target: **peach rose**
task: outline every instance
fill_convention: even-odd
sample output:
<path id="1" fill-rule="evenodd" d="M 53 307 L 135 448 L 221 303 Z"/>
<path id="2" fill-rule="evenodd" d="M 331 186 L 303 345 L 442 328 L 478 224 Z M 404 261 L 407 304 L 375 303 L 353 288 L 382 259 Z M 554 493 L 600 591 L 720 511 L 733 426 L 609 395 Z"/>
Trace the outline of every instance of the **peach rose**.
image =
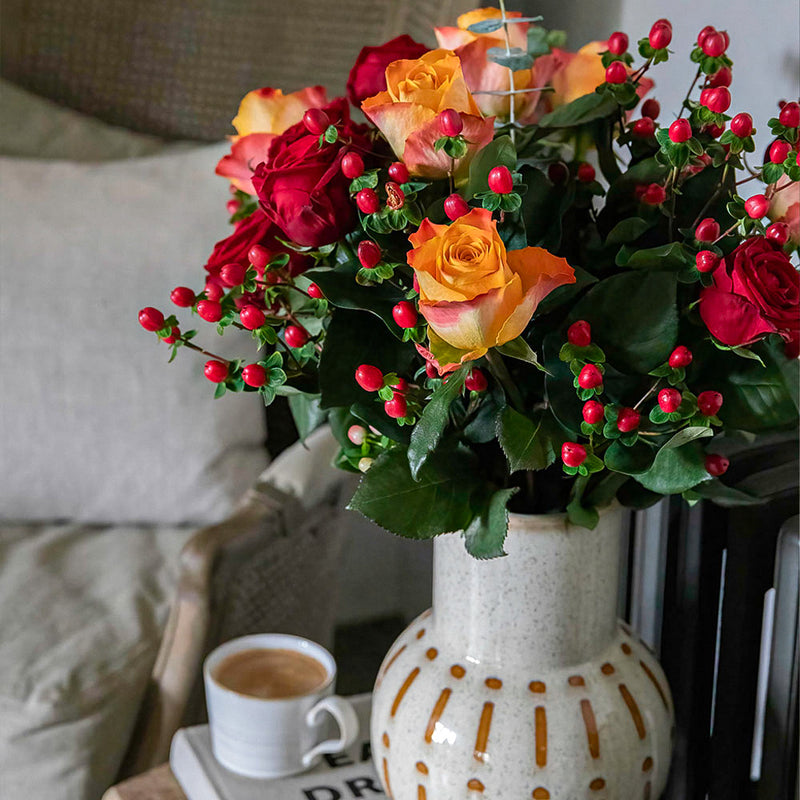
<path id="1" fill-rule="evenodd" d="M 417 232 L 409 236 L 413 249 L 407 254 L 408 262 L 415 271 L 420 291 L 419 309 L 429 324 L 430 353 L 442 366 L 476 359 L 485 354 L 489 348 L 501 345 L 518 337 L 525 329 L 542 299 L 558 286 L 575 282 L 574 271 L 565 260 L 535 246 L 507 252 L 490 211 L 483 209 L 474 209 L 449 225 L 436 225 L 425 219 Z"/>
<path id="2" fill-rule="evenodd" d="M 505 48 L 505 35 L 503 29 L 485 34 L 471 32 L 467 28 L 478 22 L 502 17 L 498 8 L 482 8 L 461 15 L 457 21 L 457 27 L 443 27 L 434 29 L 440 47 L 453 50 L 460 60 L 467 85 L 475 97 L 476 102 L 482 113 L 508 119 L 510 112 L 510 96 L 480 94 L 489 91 L 508 91 L 511 83 L 509 70 L 488 59 L 488 49 L 495 47 Z M 514 88 L 518 90 L 544 85 L 547 77 L 534 67 L 514 72 Z M 523 120 L 531 116 L 540 98 L 540 91 L 515 95 L 515 119 Z M 510 47 L 527 50 L 527 36 L 529 22 L 508 25 Z M 508 12 L 507 17 L 518 17 L 523 16 L 518 12 Z M 545 80 L 539 81 L 542 76 Z"/>
<path id="3" fill-rule="evenodd" d="M 773 222 L 784 222 L 789 228 L 789 240 L 795 247 L 800 245 L 800 182 L 791 182 L 787 175 L 783 175 L 774 187 L 778 190 L 772 195 L 768 212 L 769 219 Z"/>
<path id="4" fill-rule="evenodd" d="M 232 143 L 231 153 L 220 160 L 216 168 L 216 174 L 228 178 L 236 188 L 251 195 L 256 194 L 252 182 L 252 174 L 258 165 L 266 161 L 269 146 L 275 137 L 300 121 L 308 108 L 327 105 L 326 90 L 321 86 L 314 86 L 286 95 L 280 89 L 263 88 L 249 92 L 241 101 L 238 112 L 232 123 L 238 135 L 229 137 Z"/>
<path id="5" fill-rule="evenodd" d="M 537 65 L 552 72 L 551 83 L 554 92 L 548 93 L 547 102 L 552 109 L 569 103 L 582 96 L 593 93 L 597 87 L 605 82 L 605 71 L 600 54 L 608 50 L 608 41 L 594 41 L 585 45 L 575 53 L 555 48 L 550 55 L 543 56 L 537 60 Z M 641 99 L 655 85 L 650 78 L 641 78 L 637 93 Z"/>
<path id="6" fill-rule="evenodd" d="M 437 115 L 448 108 L 459 112 L 464 126 L 462 134 L 469 144 L 467 154 L 456 162 L 456 174 L 463 174 L 475 152 L 490 142 L 493 136 L 493 119 L 483 117 L 465 82 L 460 61 L 452 51 L 440 49 L 427 52 L 421 58 L 391 62 L 386 70 L 387 90 L 365 100 L 361 107 L 366 116 L 380 129 L 399 159 L 403 161 L 412 175 L 428 178 L 445 178 L 451 170 L 450 158 L 442 150 L 434 151 L 434 144 L 441 135 Z"/>

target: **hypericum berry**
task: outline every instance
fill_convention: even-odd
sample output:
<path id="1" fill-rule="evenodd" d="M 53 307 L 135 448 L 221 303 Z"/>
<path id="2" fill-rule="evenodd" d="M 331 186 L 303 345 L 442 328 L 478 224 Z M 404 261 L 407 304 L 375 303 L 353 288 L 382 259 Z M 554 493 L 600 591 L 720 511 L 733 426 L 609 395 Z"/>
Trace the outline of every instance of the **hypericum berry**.
<path id="1" fill-rule="evenodd" d="M 245 267 L 238 263 L 233 262 L 222 266 L 219 274 L 220 278 L 227 286 L 232 287 L 239 286 L 244 282 L 246 275 L 246 271 Z"/>
<path id="2" fill-rule="evenodd" d="M 388 168 L 388 174 L 391 179 L 399 184 L 403 184 L 409 181 L 409 173 L 406 165 L 401 162 L 393 162 Z"/>
<path id="3" fill-rule="evenodd" d="M 380 208 L 380 202 L 377 193 L 372 188 L 365 188 L 356 193 L 356 202 L 360 211 L 365 214 L 372 214 L 377 212 Z"/>
<path id="4" fill-rule="evenodd" d="M 204 374 L 207 379 L 214 383 L 220 383 L 226 380 L 228 376 L 228 364 L 218 360 L 208 360 L 204 367 Z"/>
<path id="5" fill-rule="evenodd" d="M 468 391 L 472 391 L 480 393 L 485 391 L 488 387 L 488 381 L 483 371 L 477 368 L 473 368 L 467 375 L 464 383 L 465 387 Z"/>
<path id="6" fill-rule="evenodd" d="M 367 433 L 367 429 L 360 425 L 353 425 L 348 428 L 347 437 L 350 442 L 357 446 L 361 446 L 366 439 Z"/>
<path id="7" fill-rule="evenodd" d="M 675 369 L 688 367 L 687 366 L 692 362 L 693 356 L 692 352 L 686 346 L 680 345 L 673 350 L 668 360 L 669 366 Z"/>
<path id="8" fill-rule="evenodd" d="M 405 398 L 402 394 L 395 392 L 392 398 L 384 403 L 384 408 L 387 415 L 392 418 L 396 419 L 405 417 L 407 413 L 407 402 Z"/>
<path id="9" fill-rule="evenodd" d="M 660 105 L 657 100 L 650 98 L 643 103 L 641 110 L 642 116 L 655 120 L 657 119 L 660 113 Z"/>
<path id="10" fill-rule="evenodd" d="M 314 135 L 320 135 L 324 133 L 330 124 L 330 121 L 325 111 L 319 108 L 310 108 L 304 114 L 302 120 L 307 130 Z"/>
<path id="11" fill-rule="evenodd" d="M 707 103 L 709 97 L 712 90 L 709 86 L 706 88 L 702 89 L 699 100 L 701 105 L 705 106 Z"/>
<path id="12" fill-rule="evenodd" d="M 672 29 L 670 24 L 665 21 L 658 21 L 652 27 L 649 34 L 649 44 L 653 49 L 658 50 L 668 47 L 672 38 Z"/>
<path id="13" fill-rule="evenodd" d="M 716 415 L 723 403 L 723 397 L 721 393 L 709 390 L 700 393 L 697 398 L 698 409 L 703 416 L 711 417 Z"/>
<path id="14" fill-rule="evenodd" d="M 649 205 L 660 205 L 666 200 L 666 190 L 660 184 L 652 183 L 646 187 L 641 197 L 643 202 Z"/>
<path id="15" fill-rule="evenodd" d="M 577 180 L 583 183 L 589 183 L 595 180 L 596 172 L 593 166 L 586 162 L 582 162 L 577 169 Z"/>
<path id="16" fill-rule="evenodd" d="M 671 123 L 668 130 L 670 140 L 674 143 L 684 143 L 692 137 L 692 129 L 689 120 L 684 118 L 680 118 Z"/>
<path id="17" fill-rule="evenodd" d="M 360 154 L 353 152 L 348 152 L 342 157 L 341 166 L 341 171 L 345 177 L 352 180 L 360 177 L 364 172 L 365 168 L 363 159 Z"/>
<path id="18" fill-rule="evenodd" d="M 605 76 L 605 82 L 609 84 L 617 85 L 625 83 L 627 81 L 628 75 L 627 69 L 623 63 L 619 61 L 614 61 L 606 67 Z"/>
<path id="19" fill-rule="evenodd" d="M 371 468 L 374 461 L 374 459 L 370 457 L 362 457 L 358 462 L 358 468 L 360 472 L 365 473 Z"/>
<path id="20" fill-rule="evenodd" d="M 753 219 L 761 219 L 767 214 L 769 206 L 769 202 L 763 193 L 751 197 L 745 201 L 744 208 L 749 217 Z"/>
<path id="21" fill-rule="evenodd" d="M 265 384 L 268 376 L 265 368 L 258 364 L 249 364 L 244 367 L 242 371 L 242 378 L 245 384 L 254 388 L 259 388 Z"/>
<path id="22" fill-rule="evenodd" d="M 372 365 L 362 364 L 355 370 L 355 379 L 361 388 L 369 392 L 375 392 L 382 388 L 384 384 L 384 376 L 380 369 Z"/>
<path id="23" fill-rule="evenodd" d="M 719 223 L 713 218 L 708 217 L 702 220 L 697 226 L 695 230 L 695 237 L 697 241 L 704 242 L 714 242 L 719 236 L 721 231 Z"/>
<path id="24" fill-rule="evenodd" d="M 187 287 L 180 286 L 173 289 L 170 295 L 171 302 L 177 306 L 182 307 L 190 307 L 194 305 L 196 296 L 193 290 Z"/>
<path id="25" fill-rule="evenodd" d="M 785 160 L 791 149 L 791 145 L 786 140 L 777 140 L 772 143 L 769 152 L 769 159 L 774 164 L 781 164 Z"/>
<path id="26" fill-rule="evenodd" d="M 710 110 L 715 113 L 723 113 L 729 109 L 731 102 L 731 95 L 728 87 L 717 87 L 706 90 L 708 92 L 704 101 L 701 95 L 701 104 L 705 105 Z"/>
<path id="27" fill-rule="evenodd" d="M 783 222 L 775 222 L 768 226 L 765 233 L 766 237 L 781 247 L 785 245 L 789 238 L 789 228 L 787 224 Z"/>
<path id="28" fill-rule="evenodd" d="M 417 325 L 418 313 L 413 303 L 406 301 L 401 301 L 394 306 L 392 310 L 393 319 L 400 328 L 407 329 L 413 328 Z"/>
<path id="29" fill-rule="evenodd" d="M 621 55 L 628 51 L 629 44 L 629 37 L 623 32 L 619 31 L 612 33 L 608 40 L 608 50 L 615 55 Z"/>
<path id="30" fill-rule="evenodd" d="M 569 171 L 565 163 L 560 161 L 550 164 L 548 167 L 548 179 L 555 185 L 563 183 L 569 178 Z"/>
<path id="31" fill-rule="evenodd" d="M 460 115 L 456 110 L 452 109 L 446 109 L 439 114 L 439 127 L 442 134 L 448 137 L 454 137 L 460 135 L 463 129 L 463 121 Z"/>
<path id="32" fill-rule="evenodd" d="M 167 344 L 173 344 L 181 335 L 179 327 L 173 326 L 171 329 L 170 335 L 163 337 L 161 341 Z"/>
<path id="33" fill-rule="evenodd" d="M 800 126 L 800 105 L 796 102 L 788 102 L 781 108 L 778 119 L 781 125 L 790 128 L 796 128 Z"/>
<path id="34" fill-rule="evenodd" d="M 408 389 L 408 383 L 405 378 L 398 377 L 392 385 L 394 390 L 400 392 L 406 392 Z"/>
<path id="35" fill-rule="evenodd" d="M 241 206 L 240 200 L 235 199 L 231 199 L 226 202 L 226 209 L 228 214 L 232 216 L 237 213 Z"/>
<path id="36" fill-rule="evenodd" d="M 324 295 L 321 289 L 317 284 L 312 282 L 307 288 L 307 292 L 309 296 L 315 299 L 323 299 Z"/>
<path id="37" fill-rule="evenodd" d="M 598 400 L 589 400 L 584 403 L 582 410 L 582 415 L 585 422 L 593 425 L 601 422 L 604 418 L 604 407 Z"/>
<path id="38" fill-rule="evenodd" d="M 603 376 L 597 367 L 592 364 L 588 364 L 583 367 L 578 376 L 578 385 L 584 389 L 593 389 L 603 385 Z"/>
<path id="39" fill-rule="evenodd" d="M 642 118 L 635 121 L 632 127 L 632 134 L 638 138 L 642 138 L 643 139 L 652 137 L 654 135 L 656 127 L 653 119 L 647 116 L 643 116 Z"/>
<path id="40" fill-rule="evenodd" d="M 713 31 L 706 35 L 700 46 L 705 55 L 711 57 L 716 58 L 722 55 L 725 51 L 727 46 L 725 36 L 721 33 L 717 31 Z"/>
<path id="41" fill-rule="evenodd" d="M 155 332 L 164 327 L 164 316 L 162 312 L 152 307 L 145 307 L 139 311 L 138 320 L 141 326 L 150 332 Z"/>
<path id="42" fill-rule="evenodd" d="M 713 138 L 719 138 L 725 131 L 725 127 L 724 122 L 721 126 L 714 123 L 704 126 L 703 130 L 709 135 Z"/>
<path id="43" fill-rule="evenodd" d="M 753 122 L 751 114 L 744 112 L 735 115 L 730 123 L 730 128 L 733 134 L 742 139 L 750 136 L 753 130 Z"/>
<path id="44" fill-rule="evenodd" d="M 726 473 L 730 464 L 729 459 L 719 454 L 708 454 L 705 458 L 704 465 L 707 472 L 714 477 L 718 477 Z"/>
<path id="45" fill-rule="evenodd" d="M 384 186 L 385 191 L 387 195 L 387 207 L 393 210 L 398 210 L 402 208 L 405 202 L 405 195 L 399 184 L 393 181 L 387 181 Z"/>
<path id="46" fill-rule="evenodd" d="M 470 212 L 470 208 L 466 201 L 458 193 L 453 193 L 446 198 L 444 202 L 444 210 L 447 217 L 453 221 Z"/>
<path id="47" fill-rule="evenodd" d="M 568 467 L 577 468 L 587 459 L 587 453 L 585 447 L 575 442 L 565 442 L 562 446 L 561 454 L 563 463 Z"/>
<path id="48" fill-rule="evenodd" d="M 666 413 L 673 413 L 678 409 L 682 401 L 682 396 L 680 392 L 673 388 L 665 388 L 660 391 L 658 395 L 658 403 L 662 411 Z"/>
<path id="49" fill-rule="evenodd" d="M 578 320 L 569 326 L 567 333 L 568 341 L 575 346 L 586 347 L 591 344 L 591 328 L 590 323 L 585 320 Z"/>
<path id="50" fill-rule="evenodd" d="M 714 271 L 718 265 L 720 259 L 718 255 L 712 251 L 708 250 L 702 250 L 697 253 L 696 258 L 696 267 L 700 273 L 709 273 Z"/>
<path id="51" fill-rule="evenodd" d="M 382 252 L 379 246 L 374 241 L 366 239 L 360 242 L 357 249 L 358 258 L 362 266 L 366 269 L 373 269 L 381 260 L 382 256 Z"/>
<path id="52" fill-rule="evenodd" d="M 298 348 L 302 347 L 308 342 L 309 336 L 307 331 L 302 327 L 295 325 L 288 325 L 284 331 L 284 339 L 287 345 L 291 348 Z"/>
<path id="53" fill-rule="evenodd" d="M 619 431 L 623 433 L 628 433 L 638 428 L 640 421 L 640 413 L 629 407 L 624 407 L 619 410 L 616 423 Z"/>
<path id="54" fill-rule="evenodd" d="M 253 267 L 258 270 L 262 270 L 266 267 L 270 260 L 270 252 L 264 247 L 260 245 L 253 245 L 248 252 L 248 258 Z"/>
<path id="55" fill-rule="evenodd" d="M 497 194 L 510 194 L 513 190 L 513 179 L 510 171 L 505 165 L 499 165 L 492 168 L 488 175 L 488 185 L 490 190 Z"/>
<path id="56" fill-rule="evenodd" d="M 220 301 L 224 295 L 224 291 L 220 285 L 216 282 L 207 281 L 204 288 L 204 292 L 207 300 L 212 301 Z"/>
<path id="57" fill-rule="evenodd" d="M 207 322 L 212 323 L 218 322 L 222 317 L 222 308 L 219 302 L 212 300 L 203 300 L 198 303 L 196 308 L 200 318 Z"/>
<path id="58" fill-rule="evenodd" d="M 716 28 L 711 25 L 706 25 L 699 33 L 697 39 L 697 45 L 702 49 L 705 37 L 713 33 L 716 33 Z"/>
<path id="59" fill-rule="evenodd" d="M 241 324 L 248 330 L 255 330 L 265 325 L 266 317 L 263 311 L 255 305 L 250 304 L 243 307 L 239 312 Z"/>
<path id="60" fill-rule="evenodd" d="M 709 88 L 728 87 L 732 84 L 732 70 L 728 67 L 722 67 L 720 70 L 709 77 L 707 84 Z"/>

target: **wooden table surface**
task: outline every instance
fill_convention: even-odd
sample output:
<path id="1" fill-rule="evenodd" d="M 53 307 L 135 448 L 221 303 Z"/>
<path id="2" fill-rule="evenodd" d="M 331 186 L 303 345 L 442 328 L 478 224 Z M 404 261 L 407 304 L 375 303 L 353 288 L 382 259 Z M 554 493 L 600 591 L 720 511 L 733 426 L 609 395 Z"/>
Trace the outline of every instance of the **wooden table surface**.
<path id="1" fill-rule="evenodd" d="M 168 764 L 163 764 L 149 771 L 124 781 L 110 788 L 103 796 L 103 800 L 186 800 L 185 795 L 173 775 Z"/>

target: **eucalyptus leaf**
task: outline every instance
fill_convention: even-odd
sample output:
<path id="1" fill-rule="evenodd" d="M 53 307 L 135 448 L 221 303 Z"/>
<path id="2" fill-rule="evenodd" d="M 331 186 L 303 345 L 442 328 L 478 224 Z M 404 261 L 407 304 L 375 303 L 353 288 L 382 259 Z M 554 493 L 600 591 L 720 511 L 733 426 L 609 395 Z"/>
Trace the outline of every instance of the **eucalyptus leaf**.
<path id="1" fill-rule="evenodd" d="M 488 49 L 486 54 L 489 61 L 490 61 L 514 71 L 529 69 L 533 64 L 533 58 L 526 51 L 519 48 L 511 48 L 508 50 L 502 47 L 493 47 Z"/>
<path id="2" fill-rule="evenodd" d="M 438 446 L 448 422 L 450 407 L 453 401 L 460 396 L 470 365 L 463 365 L 435 390 L 430 400 L 426 405 L 420 418 L 414 427 L 408 449 L 408 456 L 412 477 L 417 478 L 420 470 L 429 456 Z"/>
<path id="3" fill-rule="evenodd" d="M 362 479 L 348 506 L 352 510 L 358 511 L 390 532 L 412 539 L 429 539 L 442 533 L 459 531 L 468 526 L 472 519 L 471 496 L 481 484 L 468 453 L 457 451 L 436 451 L 420 469 L 417 481 L 412 477 L 405 448 L 395 447 L 378 457 Z"/>

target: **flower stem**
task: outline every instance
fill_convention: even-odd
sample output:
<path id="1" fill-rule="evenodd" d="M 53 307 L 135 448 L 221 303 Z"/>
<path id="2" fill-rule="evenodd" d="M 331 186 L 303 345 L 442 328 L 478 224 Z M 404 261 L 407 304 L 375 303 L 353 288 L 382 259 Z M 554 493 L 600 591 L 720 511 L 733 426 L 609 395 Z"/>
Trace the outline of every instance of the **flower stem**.
<path id="1" fill-rule="evenodd" d="M 500 354 L 490 348 L 487 352 L 485 356 L 491 372 L 495 378 L 502 386 L 509 398 L 514 408 L 521 413 L 524 413 L 524 403 L 518 388 L 514 382 Z"/>
<path id="2" fill-rule="evenodd" d="M 688 101 L 694 88 L 696 84 L 699 79 L 702 72 L 701 67 L 698 67 L 697 71 L 684 99 L 682 103 L 681 108 L 688 108 Z"/>

